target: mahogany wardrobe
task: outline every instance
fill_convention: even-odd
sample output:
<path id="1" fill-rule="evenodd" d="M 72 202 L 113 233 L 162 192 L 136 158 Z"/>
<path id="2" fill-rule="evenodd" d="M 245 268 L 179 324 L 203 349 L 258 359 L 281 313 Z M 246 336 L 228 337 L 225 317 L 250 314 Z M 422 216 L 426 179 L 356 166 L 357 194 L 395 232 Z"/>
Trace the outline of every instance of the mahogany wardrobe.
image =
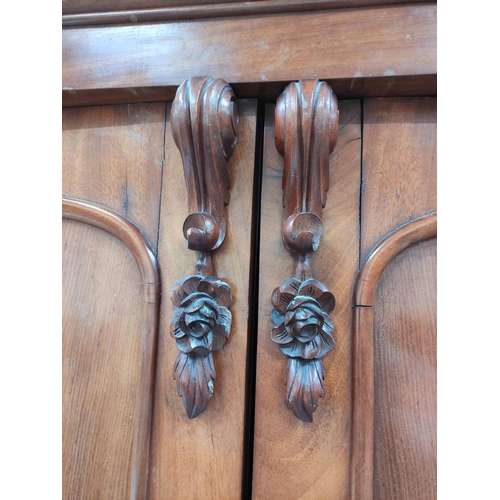
<path id="1" fill-rule="evenodd" d="M 216 0 L 63 0 L 62 164 L 63 322 L 63 499 L 241 499 L 431 500 L 436 494 L 436 3 L 398 0 L 254 0 L 247 2 Z"/>

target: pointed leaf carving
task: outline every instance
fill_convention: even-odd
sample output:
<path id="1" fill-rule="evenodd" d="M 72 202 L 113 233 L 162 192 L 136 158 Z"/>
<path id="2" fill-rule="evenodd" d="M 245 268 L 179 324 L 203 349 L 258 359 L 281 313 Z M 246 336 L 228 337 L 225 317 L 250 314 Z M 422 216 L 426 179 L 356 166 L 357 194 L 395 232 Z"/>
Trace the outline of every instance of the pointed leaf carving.
<path id="1" fill-rule="evenodd" d="M 323 397 L 325 392 L 323 382 L 325 374 L 323 365 L 321 359 L 315 359 L 307 360 L 299 358 L 289 358 L 286 371 L 287 396 L 285 401 L 287 408 L 292 410 L 296 417 L 306 422 L 313 422 L 313 413 L 317 408 L 319 397 Z"/>
<path id="2" fill-rule="evenodd" d="M 177 382 L 178 395 L 182 397 L 187 416 L 191 419 L 196 417 L 206 409 L 208 401 L 213 396 L 213 382 L 216 377 L 213 361 L 212 353 L 206 355 L 202 355 L 191 352 L 187 354 L 180 351 L 174 367 L 174 378 Z"/>

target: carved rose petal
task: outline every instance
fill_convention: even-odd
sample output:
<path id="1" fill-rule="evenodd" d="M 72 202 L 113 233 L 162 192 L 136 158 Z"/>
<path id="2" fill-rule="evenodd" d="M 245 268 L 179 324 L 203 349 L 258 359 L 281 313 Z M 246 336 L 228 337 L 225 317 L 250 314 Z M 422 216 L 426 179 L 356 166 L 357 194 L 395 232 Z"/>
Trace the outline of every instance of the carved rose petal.
<path id="1" fill-rule="evenodd" d="M 321 316 L 323 315 L 323 311 L 321 307 L 317 301 L 311 297 L 307 296 L 297 296 L 289 306 L 287 311 L 293 311 L 300 307 L 301 308 L 306 308 L 315 313 L 316 315 Z"/>
<path id="2" fill-rule="evenodd" d="M 231 311 L 228 309 L 224 307 L 220 307 L 219 309 L 219 313 L 217 321 L 217 325 L 221 325 L 219 326 L 223 329 L 226 339 L 229 335 L 231 330 L 232 316 Z"/>
<path id="3" fill-rule="evenodd" d="M 335 303 L 335 299 L 333 295 L 327 287 L 323 284 L 314 278 L 310 278 L 302 283 L 298 291 L 298 295 L 303 295 L 312 297 L 316 299 L 325 312 L 330 312 L 334 309 Z"/>
<path id="4" fill-rule="evenodd" d="M 188 337 L 187 335 L 180 338 L 176 338 L 176 345 L 179 350 L 185 353 L 188 353 L 192 351 L 192 348 L 189 339 L 189 335 Z"/>
<path id="5" fill-rule="evenodd" d="M 281 297 L 279 287 L 274 289 L 273 294 L 272 292 L 271 302 L 273 306 L 279 313 L 284 314 L 286 310 L 286 304 L 285 304 L 281 301 Z"/>
<path id="6" fill-rule="evenodd" d="M 294 341 L 293 337 L 289 334 L 287 329 L 283 324 L 273 329 L 271 333 L 271 339 L 275 342 L 279 344 L 287 344 L 293 341 Z"/>
<path id="7" fill-rule="evenodd" d="M 172 286 L 170 292 L 170 297 L 173 303 L 178 307 L 180 306 L 182 302 L 186 297 L 187 295 L 183 288 L 184 279 L 180 280 L 177 280 Z"/>
<path id="8" fill-rule="evenodd" d="M 209 305 L 213 308 L 210 303 L 213 302 L 213 298 L 204 293 L 196 293 L 188 297 L 181 303 L 181 307 L 183 308 L 185 312 L 190 313 L 196 312 L 200 309 L 205 305 Z"/>
<path id="9" fill-rule="evenodd" d="M 292 333 L 295 338 L 301 342 L 306 343 L 310 341 L 320 333 L 322 326 L 322 318 L 310 318 L 309 320 L 303 321 L 294 321 L 291 326 L 292 326 Z"/>
<path id="10" fill-rule="evenodd" d="M 320 349 L 316 356 L 314 357 L 319 358 L 321 358 L 322 357 L 333 349 L 335 345 L 335 342 L 333 338 L 322 330 L 319 335 L 320 341 Z"/>
<path id="11" fill-rule="evenodd" d="M 216 351 L 222 348 L 225 343 L 227 336 L 226 338 L 226 333 L 222 325 L 216 325 L 212 331 L 213 335 L 213 346 L 212 351 Z"/>
<path id="12" fill-rule="evenodd" d="M 192 276 L 186 277 L 183 282 L 182 287 L 185 292 L 187 296 L 194 293 L 198 291 L 198 287 L 199 283 L 202 279 L 202 277 L 198 275 L 194 275 Z"/>
<path id="13" fill-rule="evenodd" d="M 276 327 L 284 323 L 285 318 L 284 314 L 280 313 L 277 309 L 273 309 L 271 313 L 271 318 L 274 325 Z"/>
<path id="14" fill-rule="evenodd" d="M 182 310 L 176 307 L 175 307 L 170 329 L 172 337 L 177 338 L 183 337 L 186 333 L 180 328 L 179 324 L 179 320 L 181 316 Z"/>
<path id="15" fill-rule="evenodd" d="M 233 302 L 231 294 L 231 290 L 230 286 L 226 283 L 220 280 L 216 277 L 210 276 L 212 277 L 207 277 L 200 281 L 198 285 L 198 289 L 200 292 L 204 292 L 210 295 L 215 298 L 219 305 L 226 307 L 229 307 Z"/>
<path id="16" fill-rule="evenodd" d="M 205 317 L 213 320 L 217 320 L 217 311 L 212 307 L 205 303 L 199 310 L 199 314 L 205 316 Z"/>
<path id="17" fill-rule="evenodd" d="M 189 342 L 191 346 L 192 351 L 196 352 L 196 353 L 205 355 L 210 353 L 213 349 L 213 334 L 211 330 L 205 337 L 199 338 L 189 337 Z"/>
<path id="18" fill-rule="evenodd" d="M 303 357 L 306 359 L 311 359 L 321 357 L 320 355 L 322 348 L 321 336 L 317 335 L 314 339 L 304 345 L 304 353 Z"/>
<path id="19" fill-rule="evenodd" d="M 304 357 L 304 350 L 305 344 L 302 343 L 295 339 L 293 341 L 285 345 L 280 346 L 281 351 L 286 355 L 292 357 Z"/>

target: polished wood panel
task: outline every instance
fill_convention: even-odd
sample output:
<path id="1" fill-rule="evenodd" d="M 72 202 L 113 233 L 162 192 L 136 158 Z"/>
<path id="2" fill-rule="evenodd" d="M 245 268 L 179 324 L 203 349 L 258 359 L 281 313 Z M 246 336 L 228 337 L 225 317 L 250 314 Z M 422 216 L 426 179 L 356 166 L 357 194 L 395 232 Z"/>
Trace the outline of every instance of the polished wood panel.
<path id="1" fill-rule="evenodd" d="M 369 254 L 358 275 L 355 289 L 354 300 L 354 306 L 373 306 L 375 301 L 376 287 L 379 279 L 387 265 L 400 253 L 415 243 L 429 239 L 435 238 L 437 234 L 437 213 L 428 214 L 398 228 L 383 238 Z"/>
<path id="2" fill-rule="evenodd" d="M 220 0 L 199 0 L 195 2 L 182 0 L 139 0 L 101 1 L 97 3 L 93 0 L 63 0 L 63 27 L 86 26 L 108 24 L 123 24 L 196 19 L 248 15 L 258 15 L 346 8 L 374 7 L 395 4 L 420 3 L 432 2 L 432 0 L 263 0 L 244 1 Z"/>
<path id="3" fill-rule="evenodd" d="M 437 498 L 436 473 L 437 450 L 436 445 L 437 410 L 436 399 L 436 239 L 411 248 L 392 261 L 380 279 L 374 308 L 375 388 L 374 420 L 376 424 L 374 446 L 374 499 L 387 500 L 433 500 Z"/>
<path id="4" fill-rule="evenodd" d="M 314 256 L 316 278 L 329 287 L 336 297 L 336 310 L 331 314 L 335 327 L 336 348 L 324 359 L 326 375 L 324 382 L 325 396 L 314 415 L 314 423 L 299 422 L 283 403 L 284 394 L 283 357 L 278 346 L 271 341 L 271 305 L 269 297 L 274 287 L 294 272 L 294 256 L 285 253 L 279 232 L 283 218 L 281 190 L 283 162 L 274 144 L 274 106 L 267 106 L 264 142 L 260 263 L 258 340 L 255 415 L 255 436 L 253 486 L 253 496 L 257 499 L 315 499 L 322 498 L 345 499 L 349 496 L 350 419 L 351 415 L 350 376 L 352 289 L 358 266 L 359 236 L 359 201 L 361 145 L 360 101 L 339 101 L 340 125 L 338 141 L 330 160 L 330 186 L 327 204 L 323 211 L 324 231 L 321 244 Z"/>
<path id="5" fill-rule="evenodd" d="M 63 109 L 62 155 L 63 159 L 62 186 L 63 195 L 93 201 L 116 211 L 131 220 L 140 227 L 155 250 L 157 240 L 165 119 L 165 103 Z"/>
<path id="6" fill-rule="evenodd" d="M 143 303 L 141 315 L 143 323 L 139 334 L 141 352 L 135 394 L 135 411 L 130 419 L 134 421 L 131 461 L 130 498 L 135 499 L 146 498 L 153 393 L 160 293 L 159 273 L 156 258 L 149 243 L 136 225 L 115 212 L 98 205 L 83 201 L 62 197 L 63 218 L 88 224 L 104 230 L 121 240 L 132 254 L 140 273 Z M 77 494 L 91 495 L 86 487 Z M 74 422 L 70 415 L 67 422 L 69 428 Z"/>
<path id="7" fill-rule="evenodd" d="M 97 202 L 119 213 L 114 214 L 98 207 L 91 216 L 78 211 L 79 202 L 66 202 L 64 209 L 67 215 L 109 231 L 129 245 L 133 254 L 125 262 L 116 253 L 116 243 L 107 244 L 100 241 L 108 236 L 84 237 L 90 229 L 81 229 L 70 234 L 68 241 L 76 251 L 81 247 L 86 254 L 77 254 L 68 265 L 68 276 L 62 285 L 70 290 L 65 295 L 64 336 L 67 349 L 63 352 L 64 360 L 71 366 L 64 372 L 68 409 L 77 407 L 82 412 L 73 430 L 77 433 L 92 428 L 87 441 L 79 433 L 77 442 L 91 452 L 79 455 L 76 469 L 72 461 L 64 473 L 70 493 L 68 498 L 97 498 L 100 488 L 108 498 L 123 498 L 128 496 L 132 485 L 132 496 L 143 498 L 149 436 L 146 414 L 150 406 L 148 399 L 153 381 L 142 378 L 143 386 L 138 385 L 140 371 L 150 368 L 152 343 L 141 344 L 141 335 L 148 335 L 154 325 L 142 322 L 146 309 L 157 308 L 158 284 L 155 268 L 147 261 L 154 258 L 157 239 L 164 135 L 165 104 L 63 109 L 63 194 Z M 112 406 L 127 408 L 127 430 L 110 415 Z M 153 245 L 148 247 L 138 229 L 130 231 L 131 224 L 120 217 L 127 217 L 138 225 Z M 136 422 L 143 428 L 136 434 L 135 451 L 128 447 Z M 90 309 L 91 313 L 74 316 L 73 307 Z M 109 452 L 94 443 L 104 437 L 110 448 Z M 89 377 L 87 393 L 76 381 Z M 109 477 L 115 467 L 121 469 L 115 480 Z M 90 360 L 94 357 L 101 359 L 93 370 Z M 100 413 L 99 422 L 95 422 L 92 408 Z M 138 401 L 135 394 L 139 394 L 139 408 L 128 409 Z M 64 222 L 65 226 L 72 227 L 75 223 Z M 130 475 L 132 462 L 136 465 Z"/>
<path id="8" fill-rule="evenodd" d="M 72 221 L 64 221 L 63 226 L 63 275 L 62 354 L 63 458 L 62 462 L 63 498 L 84 500 L 101 498 L 120 499 L 129 498 L 132 478 L 132 455 L 134 432 L 136 428 L 136 405 L 141 356 L 142 292 L 140 274 L 131 254 L 119 240 L 101 230 Z"/>
<path id="9" fill-rule="evenodd" d="M 353 405 L 352 428 L 351 485 L 351 499 L 368 499 L 373 497 L 374 449 L 374 427 L 375 423 L 374 412 L 375 383 L 374 366 L 374 314 L 373 309 L 378 283 L 387 265 L 406 249 L 415 244 L 436 237 L 437 229 L 437 214 L 430 214 L 399 227 L 380 241 L 370 252 L 358 275 L 354 295 L 353 352 Z"/>
<path id="10" fill-rule="evenodd" d="M 292 80 L 315 78 L 327 81 L 338 95 L 368 95 L 376 89 L 380 95 L 402 91 L 420 92 L 435 90 L 436 60 L 436 5 L 425 4 L 344 11 L 340 10 L 315 13 L 302 13 L 255 17 L 239 17 L 189 22 L 95 28 L 67 29 L 63 31 L 63 101 L 65 105 L 89 103 L 92 97 L 99 99 L 125 98 L 147 100 L 152 91 L 154 98 L 172 98 L 176 87 L 192 76 L 214 75 L 223 79 L 233 86 L 237 96 L 278 94 Z"/>
<path id="11" fill-rule="evenodd" d="M 436 210 L 437 206 L 436 175 L 436 121 L 437 115 L 436 98 L 385 98 L 381 99 L 365 99 L 364 104 L 363 145 L 363 185 L 361 205 L 361 258 L 365 259 L 369 250 L 385 235 L 399 226 L 411 220 Z"/>
<path id="12" fill-rule="evenodd" d="M 238 141 L 228 163 L 231 188 L 231 202 L 227 208 L 227 234 L 223 243 L 214 255 L 214 266 L 216 275 L 231 285 L 234 302 L 231 308 L 233 319 L 231 335 L 215 359 L 215 368 L 218 375 L 213 386 L 217 396 L 208 402 L 206 411 L 193 420 L 188 418 L 172 377 L 176 355 L 175 343 L 170 334 L 170 324 L 172 317 L 172 304 L 167 300 L 162 301 L 159 336 L 157 377 L 153 426 L 150 489 L 150 499 L 178 498 L 189 499 L 235 499 L 241 497 L 246 355 L 251 223 L 256 125 L 256 101 L 238 101 L 240 120 L 238 130 Z M 186 252 L 186 242 L 181 231 L 188 202 L 180 153 L 175 146 L 171 133 L 171 123 L 167 120 L 165 160 L 161 214 L 159 256 L 164 290 L 168 290 L 175 280 L 193 270 L 193 256 Z"/>

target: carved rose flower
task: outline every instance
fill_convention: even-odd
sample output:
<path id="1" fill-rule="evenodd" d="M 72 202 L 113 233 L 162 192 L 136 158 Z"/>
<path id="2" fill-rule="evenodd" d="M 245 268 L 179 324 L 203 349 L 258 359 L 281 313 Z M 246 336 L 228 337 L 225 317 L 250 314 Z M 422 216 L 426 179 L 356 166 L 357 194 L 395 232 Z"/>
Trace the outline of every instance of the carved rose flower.
<path id="1" fill-rule="evenodd" d="M 171 334 L 176 340 L 176 344 L 179 350 L 185 353 L 193 352 L 205 355 L 221 349 L 230 333 L 232 316 L 228 308 L 232 303 L 231 290 L 229 285 L 215 277 L 190 276 L 174 283 L 171 292 L 171 299 L 174 304 L 174 314 L 171 326 Z"/>
<path id="2" fill-rule="evenodd" d="M 284 281 L 279 288 L 275 289 L 272 296 L 272 303 L 274 307 L 272 314 L 272 320 L 275 327 L 272 331 L 271 338 L 274 342 L 278 343 L 282 352 L 291 357 L 299 357 L 307 360 L 320 358 L 333 349 L 335 344 L 332 334 L 334 327 L 328 315 L 334 308 L 335 304 L 334 296 L 325 285 L 312 278 L 302 282 L 295 277 Z"/>

